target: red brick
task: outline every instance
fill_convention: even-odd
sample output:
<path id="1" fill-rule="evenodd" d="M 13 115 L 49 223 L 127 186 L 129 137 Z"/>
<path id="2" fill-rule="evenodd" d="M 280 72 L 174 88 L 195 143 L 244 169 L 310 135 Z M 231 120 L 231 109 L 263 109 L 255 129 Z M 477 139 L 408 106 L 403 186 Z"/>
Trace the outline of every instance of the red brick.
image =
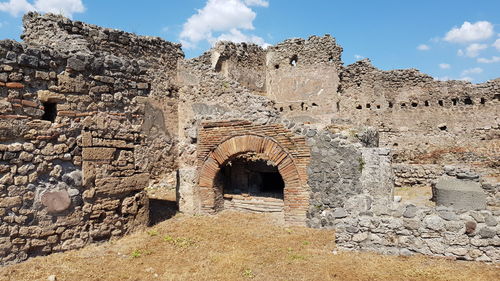
<path id="1" fill-rule="evenodd" d="M 16 82 L 10 82 L 6 83 L 7 88 L 20 89 L 24 88 L 24 85 L 22 83 Z"/>

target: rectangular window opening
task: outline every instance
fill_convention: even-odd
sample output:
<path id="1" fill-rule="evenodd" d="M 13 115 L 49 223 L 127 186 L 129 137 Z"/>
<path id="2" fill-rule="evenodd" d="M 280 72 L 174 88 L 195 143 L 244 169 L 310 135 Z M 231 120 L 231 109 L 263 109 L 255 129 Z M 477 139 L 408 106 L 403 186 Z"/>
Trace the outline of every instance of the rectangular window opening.
<path id="1" fill-rule="evenodd" d="M 46 102 L 47 103 L 43 103 L 44 111 L 44 113 L 42 117 L 42 120 L 50 121 L 51 122 L 55 122 L 55 120 L 57 116 L 57 105 L 56 103 Z"/>

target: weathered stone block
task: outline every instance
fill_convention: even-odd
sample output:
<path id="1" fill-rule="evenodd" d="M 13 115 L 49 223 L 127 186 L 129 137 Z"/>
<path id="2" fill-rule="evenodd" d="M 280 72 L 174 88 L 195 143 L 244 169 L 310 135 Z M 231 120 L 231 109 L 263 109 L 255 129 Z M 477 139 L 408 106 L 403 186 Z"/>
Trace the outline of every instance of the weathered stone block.
<path id="1" fill-rule="evenodd" d="M 21 205 L 22 203 L 22 198 L 19 196 L 15 196 L 17 197 L 10 197 L 0 198 L 0 208 L 10 208 Z"/>
<path id="2" fill-rule="evenodd" d="M 67 61 L 67 66 L 65 66 L 69 69 L 80 72 L 85 70 L 86 65 L 85 62 L 75 57 L 69 57 Z"/>
<path id="3" fill-rule="evenodd" d="M 113 160 L 114 158 L 114 154 L 116 150 L 115 148 L 94 147 L 84 147 L 82 152 L 82 156 L 84 161 L 88 161 L 107 160 Z"/>
<path id="4" fill-rule="evenodd" d="M 65 101 L 65 96 L 62 94 L 55 93 L 47 90 L 41 90 L 37 92 L 38 100 L 39 98 L 40 102 L 47 102 L 56 103 Z"/>
<path id="5" fill-rule="evenodd" d="M 475 210 L 480 209 L 486 209 L 486 195 L 478 182 L 461 180 L 449 177 L 442 177 L 433 188 L 433 197 L 437 205 L 451 207 L 457 209 Z"/>
<path id="6" fill-rule="evenodd" d="M 428 228 L 437 231 L 439 231 L 444 229 L 444 225 L 443 218 L 442 220 L 439 216 L 433 215 L 429 216 L 427 216 L 423 221 L 424 225 Z"/>
<path id="7" fill-rule="evenodd" d="M 92 135 L 90 131 L 83 131 L 81 135 L 82 137 L 82 145 L 83 147 L 87 147 L 92 146 Z"/>
<path id="8" fill-rule="evenodd" d="M 144 189 L 148 184 L 149 178 L 149 174 L 143 173 L 145 174 L 136 174 L 129 177 L 122 178 L 118 177 L 112 177 L 100 179 L 97 179 L 95 183 L 96 187 L 96 193 L 99 195 L 110 195 L 125 194 L 130 192 Z"/>
<path id="9" fill-rule="evenodd" d="M 46 207 L 48 212 L 51 213 L 56 213 L 61 212 L 69 208 L 71 204 L 71 200 L 67 191 L 63 190 L 64 191 L 56 191 L 46 192 L 42 194 L 41 199 L 41 203 Z"/>

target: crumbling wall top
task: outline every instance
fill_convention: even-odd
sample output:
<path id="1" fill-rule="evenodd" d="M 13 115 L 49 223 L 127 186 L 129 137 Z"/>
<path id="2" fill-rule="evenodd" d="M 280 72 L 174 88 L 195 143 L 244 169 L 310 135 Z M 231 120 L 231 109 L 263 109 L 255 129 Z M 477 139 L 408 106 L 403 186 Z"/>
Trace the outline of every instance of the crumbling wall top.
<path id="1" fill-rule="evenodd" d="M 184 57 L 180 44 L 169 42 L 158 37 L 144 36 L 140 36 L 130 33 L 114 29 L 104 28 L 98 26 L 77 21 L 73 21 L 60 15 L 50 14 L 46 14 L 42 15 L 35 12 L 29 12 L 23 18 L 24 33 L 20 36 L 28 45 L 44 45 L 69 53 L 86 53 L 98 51 L 105 51 L 110 53 L 131 56 L 141 56 L 145 55 L 166 56 L 178 58 Z"/>
<path id="2" fill-rule="evenodd" d="M 279 67 L 280 64 L 307 65 L 329 64 L 333 64 L 339 67 L 342 65 L 341 56 L 343 50 L 341 46 L 337 44 L 335 38 L 327 34 L 323 36 L 312 36 L 307 39 L 297 38 L 286 40 L 274 46 L 268 47 L 267 52 L 267 67 Z"/>

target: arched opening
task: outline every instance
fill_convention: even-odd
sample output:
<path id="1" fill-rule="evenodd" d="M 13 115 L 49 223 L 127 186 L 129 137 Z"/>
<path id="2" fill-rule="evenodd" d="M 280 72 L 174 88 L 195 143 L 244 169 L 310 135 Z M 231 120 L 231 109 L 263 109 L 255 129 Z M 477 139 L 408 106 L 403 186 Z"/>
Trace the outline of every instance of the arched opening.
<path id="1" fill-rule="evenodd" d="M 225 57 L 219 57 L 214 67 L 214 71 L 218 73 L 222 73 L 223 75 L 227 77 L 228 73 L 228 65 L 227 58 Z"/>
<path id="2" fill-rule="evenodd" d="M 223 209 L 248 211 L 255 212 L 264 212 L 268 213 L 284 211 L 284 195 L 285 183 L 277 167 L 272 162 L 256 158 L 256 154 L 244 154 L 232 158 L 222 165 L 216 176 L 216 187 L 222 196 L 223 200 L 221 203 Z"/>
<path id="3" fill-rule="evenodd" d="M 253 155 L 248 155 L 244 154 L 234 158 L 221 167 L 219 174 L 224 194 L 235 195 L 244 195 L 262 197 L 269 197 L 283 199 L 285 184 L 277 166 L 275 166 L 272 162 L 261 159 L 252 159 Z"/>
<path id="4" fill-rule="evenodd" d="M 214 213 L 224 209 L 234 209 L 259 212 L 282 212 L 287 223 L 304 225 L 309 203 L 309 194 L 305 184 L 299 173 L 305 173 L 302 166 L 296 166 L 303 159 L 294 157 L 272 138 L 255 135 L 240 135 L 229 138 L 216 146 L 204 159 L 199 171 L 199 183 L 201 202 L 201 211 L 208 213 Z"/>

